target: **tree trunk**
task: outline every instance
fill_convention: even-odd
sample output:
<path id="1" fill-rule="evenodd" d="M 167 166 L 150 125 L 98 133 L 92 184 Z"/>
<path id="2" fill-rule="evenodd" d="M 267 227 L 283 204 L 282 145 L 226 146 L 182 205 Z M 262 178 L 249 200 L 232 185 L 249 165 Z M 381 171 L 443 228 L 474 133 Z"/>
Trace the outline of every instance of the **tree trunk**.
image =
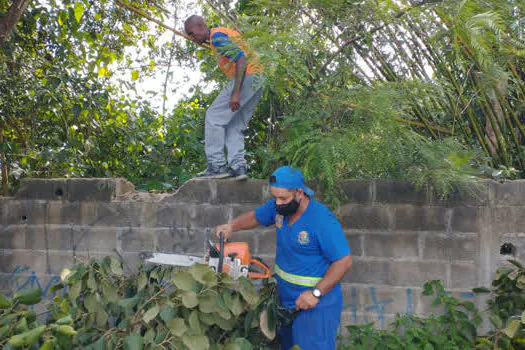
<path id="1" fill-rule="evenodd" d="M 8 183 L 8 170 L 7 166 L 6 159 L 4 152 L 0 152 L 1 175 L 2 183 L 2 195 L 7 196 L 8 196 L 9 192 Z M 0 144 L 4 143 L 3 142 L 3 135 L 4 134 L 0 133 Z"/>
<path id="2" fill-rule="evenodd" d="M 13 2 L 6 15 L 6 16 L 0 19 L 0 45 L 2 45 L 8 38 L 13 28 L 15 27 L 23 13 L 26 9 L 30 0 L 13 0 Z"/>

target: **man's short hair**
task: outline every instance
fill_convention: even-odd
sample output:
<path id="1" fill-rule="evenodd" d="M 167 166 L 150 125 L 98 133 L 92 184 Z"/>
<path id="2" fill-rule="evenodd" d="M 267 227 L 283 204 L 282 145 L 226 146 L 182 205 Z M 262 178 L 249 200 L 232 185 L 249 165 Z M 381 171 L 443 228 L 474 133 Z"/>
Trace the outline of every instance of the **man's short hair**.
<path id="1" fill-rule="evenodd" d="M 198 24 L 202 23 L 203 24 L 205 23 L 203 17 L 198 15 L 192 15 L 186 19 L 184 23 L 185 27 L 190 24 Z"/>

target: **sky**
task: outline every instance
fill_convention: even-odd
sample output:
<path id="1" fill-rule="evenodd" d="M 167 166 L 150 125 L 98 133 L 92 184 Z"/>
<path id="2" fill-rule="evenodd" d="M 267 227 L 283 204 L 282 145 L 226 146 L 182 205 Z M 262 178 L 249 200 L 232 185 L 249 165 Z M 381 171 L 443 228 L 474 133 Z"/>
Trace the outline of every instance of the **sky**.
<path id="1" fill-rule="evenodd" d="M 171 74 L 168 78 L 167 93 L 168 98 L 164 101 L 162 97 L 166 75 L 166 69 L 159 64 L 163 63 L 156 59 L 157 66 L 152 70 L 152 76 L 148 77 L 141 74 L 135 84 L 137 95 L 148 100 L 153 108 L 161 114 L 163 111 L 163 104 L 166 113 L 168 113 L 182 100 L 191 96 L 189 88 L 199 83 L 204 92 L 208 92 L 214 88 L 203 83 L 203 75 L 200 71 L 198 65 L 192 68 L 183 67 L 173 59 L 170 70 Z M 183 22 L 190 14 L 201 14 L 200 6 L 196 2 L 188 0 L 181 1 L 181 8 L 177 9 L 177 12 L 170 20 L 167 15 L 163 22 L 167 25 L 183 32 Z M 127 51 L 138 63 L 143 65 L 148 63 L 152 58 L 140 53 L 140 49 L 135 48 L 131 48 Z M 159 46 L 170 43 L 173 38 L 174 32 L 167 30 L 156 40 Z M 131 80 L 131 70 L 116 72 L 114 77 L 115 81 L 120 78 Z M 151 34 L 155 33 L 155 29 L 158 25 L 150 21 Z M 187 41 L 184 37 L 176 36 L 175 39 L 180 43 Z M 135 91 L 129 91 L 130 94 L 135 94 Z"/>

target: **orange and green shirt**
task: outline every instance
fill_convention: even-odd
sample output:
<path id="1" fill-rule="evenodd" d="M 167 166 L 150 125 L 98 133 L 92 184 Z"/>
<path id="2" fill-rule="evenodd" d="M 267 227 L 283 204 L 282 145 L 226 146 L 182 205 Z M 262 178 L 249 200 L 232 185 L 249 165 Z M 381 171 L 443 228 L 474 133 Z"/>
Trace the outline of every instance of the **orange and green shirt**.
<path id="1" fill-rule="evenodd" d="M 263 71 L 263 66 L 259 64 L 257 55 L 254 51 L 250 49 L 248 45 L 242 38 L 239 32 L 223 27 L 218 27 L 210 29 L 210 39 L 211 47 L 215 55 L 219 56 L 218 59 L 218 63 L 222 71 L 231 79 L 233 79 L 235 74 L 235 64 L 242 56 L 246 57 L 246 75 L 264 72 Z"/>

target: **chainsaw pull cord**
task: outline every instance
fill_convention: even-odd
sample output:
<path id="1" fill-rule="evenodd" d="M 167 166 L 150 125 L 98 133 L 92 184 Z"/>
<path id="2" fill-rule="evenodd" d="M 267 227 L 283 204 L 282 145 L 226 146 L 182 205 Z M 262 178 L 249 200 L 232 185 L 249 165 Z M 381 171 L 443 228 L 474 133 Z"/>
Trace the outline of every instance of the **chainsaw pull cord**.
<path id="1" fill-rule="evenodd" d="M 219 254 L 218 269 L 218 273 L 222 273 L 223 269 L 224 251 L 225 236 L 223 232 L 220 232 L 219 235 Z"/>

